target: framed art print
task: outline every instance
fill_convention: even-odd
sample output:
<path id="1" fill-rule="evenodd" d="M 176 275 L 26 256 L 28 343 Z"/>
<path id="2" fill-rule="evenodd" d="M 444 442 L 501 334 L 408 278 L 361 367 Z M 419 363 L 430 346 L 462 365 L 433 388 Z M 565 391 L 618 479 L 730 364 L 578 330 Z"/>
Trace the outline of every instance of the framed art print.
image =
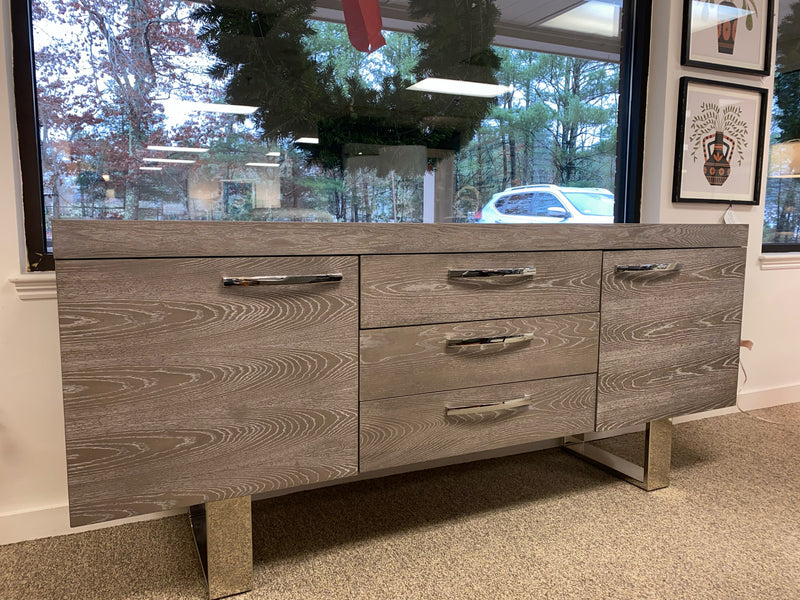
<path id="1" fill-rule="evenodd" d="M 685 77 L 680 80 L 679 106 L 673 186 L 673 202 L 711 202 L 755 205 L 759 203 L 767 101 L 767 93 L 765 89 Z"/>
<path id="2" fill-rule="evenodd" d="M 766 75 L 770 73 L 771 36 L 774 0 L 684 0 L 684 20 L 681 63 L 685 65 L 727 71 Z"/>

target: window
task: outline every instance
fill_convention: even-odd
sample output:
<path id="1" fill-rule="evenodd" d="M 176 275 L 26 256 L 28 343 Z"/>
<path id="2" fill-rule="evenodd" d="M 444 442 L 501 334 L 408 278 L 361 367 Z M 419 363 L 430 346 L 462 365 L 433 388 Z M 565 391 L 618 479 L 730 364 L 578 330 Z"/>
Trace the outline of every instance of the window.
<path id="1" fill-rule="evenodd" d="M 772 129 L 770 138 L 769 167 L 767 177 L 763 237 L 763 251 L 770 252 L 800 251 L 800 111 L 797 100 L 800 89 L 800 57 L 797 51 L 800 40 L 800 0 L 782 0 L 779 4 L 779 17 L 772 114 Z"/>
<path id="2" fill-rule="evenodd" d="M 438 222 L 470 222 L 492 196 L 510 187 L 539 184 L 616 189 L 617 220 L 637 220 L 643 88 L 648 53 L 633 51 L 649 25 L 649 1 L 598 0 L 530 3 L 507 0 L 400 0 L 379 3 L 384 30 L 371 30 L 362 18 L 344 13 L 339 0 L 294 0 L 281 3 L 177 0 L 85 0 L 79 7 L 64 0 L 13 0 L 15 75 L 29 259 L 32 269 L 51 266 L 50 222 L 54 218 L 185 219 L 419 222 L 432 213 Z M 525 215 L 529 206 L 506 209 Z"/>
<path id="3" fill-rule="evenodd" d="M 530 210 L 531 194 L 514 194 L 498 201 L 496 205 L 499 212 L 506 215 L 530 215 Z"/>
<path id="4" fill-rule="evenodd" d="M 550 210 L 551 208 L 560 209 L 565 213 L 561 216 L 566 216 L 567 213 L 562 204 L 553 194 L 543 192 L 539 192 L 534 195 L 534 199 L 532 205 L 532 215 L 542 217 L 558 217 L 559 215 Z"/>

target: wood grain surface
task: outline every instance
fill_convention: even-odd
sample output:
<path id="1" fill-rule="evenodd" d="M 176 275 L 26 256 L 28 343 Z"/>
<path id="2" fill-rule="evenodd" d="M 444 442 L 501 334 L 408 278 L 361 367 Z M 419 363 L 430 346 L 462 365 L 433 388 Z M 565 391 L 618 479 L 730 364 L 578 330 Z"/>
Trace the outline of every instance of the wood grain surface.
<path id="1" fill-rule="evenodd" d="M 358 270 L 356 257 L 59 261 L 57 265 L 70 507 L 73 526 L 343 477 L 357 473 L 357 302 Z M 281 286 L 222 287 L 222 276 L 305 275 L 342 271 L 344 278 L 341 283 Z"/>
<path id="2" fill-rule="evenodd" d="M 263 256 L 276 255 L 334 255 L 528 251 L 716 247 L 746 246 L 748 225 L 662 224 L 400 224 L 363 223 L 294 223 L 166 221 L 114 221 L 56 220 L 52 223 L 55 259 L 79 258 Z"/>
<path id="3" fill-rule="evenodd" d="M 360 352 L 360 399 L 366 400 L 477 386 L 596 372 L 598 340 L 598 313 L 484 321 L 368 330 L 361 331 Z M 458 350 L 446 349 L 447 339 L 521 334 L 532 333 L 534 337 L 530 342 L 502 347 Z"/>
<path id="4" fill-rule="evenodd" d="M 600 290 L 601 252 L 590 252 L 557 252 L 365 256 L 361 262 L 361 327 L 368 328 L 572 313 L 599 311 Z M 450 269 L 526 268 L 535 267 L 535 275 L 523 278 L 493 277 L 454 279 L 447 277 Z"/>
<path id="5" fill-rule="evenodd" d="M 361 403 L 360 441 L 361 471 L 364 472 L 527 443 L 533 441 L 586 432 L 594 429 L 594 415 L 596 378 L 594 374 L 402 397 Z M 520 397 L 528 393 L 532 399 L 531 406 L 474 415 L 446 416 L 446 408 L 498 402 Z"/>
<path id="6" fill-rule="evenodd" d="M 604 256 L 598 388 L 597 430 L 608 430 L 662 418 L 735 405 L 738 376 L 738 362 L 745 263 L 745 249 L 687 250 L 608 252 Z M 639 272 L 618 274 L 614 272 L 616 264 L 654 263 L 681 262 L 684 268 L 678 273 Z"/>

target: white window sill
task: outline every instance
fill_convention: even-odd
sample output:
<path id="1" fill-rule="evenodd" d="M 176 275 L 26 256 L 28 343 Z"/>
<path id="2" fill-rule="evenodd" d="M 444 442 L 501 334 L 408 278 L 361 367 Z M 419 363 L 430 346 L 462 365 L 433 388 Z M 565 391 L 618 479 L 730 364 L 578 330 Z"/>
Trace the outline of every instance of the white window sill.
<path id="1" fill-rule="evenodd" d="M 22 300 L 47 300 L 56 299 L 56 277 L 54 272 L 44 272 L 40 273 L 26 273 L 15 276 L 9 277 L 9 281 L 14 285 L 18 296 Z"/>
<path id="2" fill-rule="evenodd" d="M 759 260 L 761 270 L 796 269 L 800 269 L 800 252 L 788 252 L 784 253 L 766 253 L 760 255 Z"/>

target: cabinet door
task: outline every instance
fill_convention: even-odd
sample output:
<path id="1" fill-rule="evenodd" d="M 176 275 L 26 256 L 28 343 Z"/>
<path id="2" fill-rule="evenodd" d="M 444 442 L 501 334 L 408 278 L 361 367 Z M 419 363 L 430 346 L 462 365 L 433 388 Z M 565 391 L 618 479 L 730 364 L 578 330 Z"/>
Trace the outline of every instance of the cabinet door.
<path id="1" fill-rule="evenodd" d="M 736 401 L 740 331 L 746 251 L 743 247 L 695 250 L 623 251 L 604 253 L 598 387 L 597 430 L 606 430 L 658 419 L 734 405 Z M 619 270 L 620 265 L 633 270 Z"/>
<path id="2" fill-rule="evenodd" d="M 96 260 L 58 262 L 57 269 L 71 522 L 78 525 L 301 485 L 357 473 L 357 339 L 357 259 L 353 257 L 302 257 L 296 258 Z M 280 285 L 223 286 L 222 277 L 315 275 L 342 273 L 341 282 Z"/>

